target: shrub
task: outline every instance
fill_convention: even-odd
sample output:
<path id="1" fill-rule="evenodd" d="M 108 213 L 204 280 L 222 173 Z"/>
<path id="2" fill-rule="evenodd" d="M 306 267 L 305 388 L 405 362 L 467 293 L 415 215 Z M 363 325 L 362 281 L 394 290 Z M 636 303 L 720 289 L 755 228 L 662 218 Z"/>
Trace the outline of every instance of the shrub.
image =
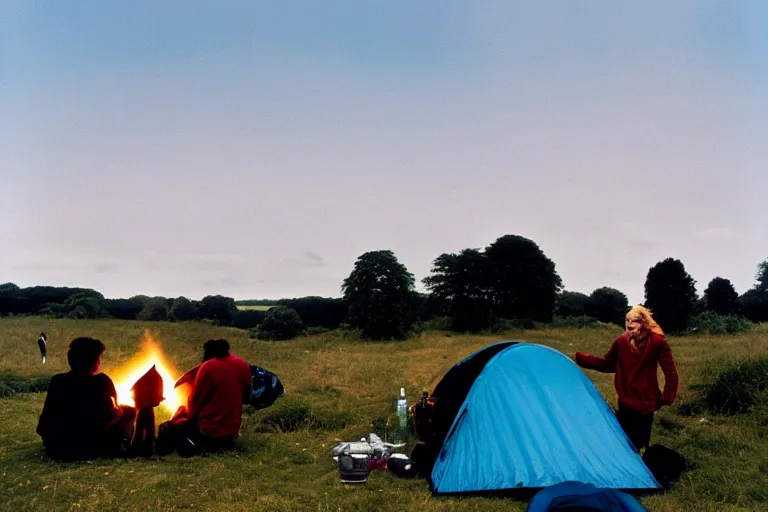
<path id="1" fill-rule="evenodd" d="M 104 299 L 104 307 L 110 316 L 120 319 L 131 320 L 135 320 L 144 307 L 144 303 L 142 300 L 128 299 Z"/>
<path id="2" fill-rule="evenodd" d="M 624 326 L 626 312 L 629 308 L 628 297 L 620 291 L 609 287 L 602 287 L 593 291 L 589 298 L 587 314 L 605 323 L 612 323 L 620 326 Z"/>
<path id="3" fill-rule="evenodd" d="M 753 407 L 752 411 L 755 417 L 755 420 L 758 425 L 763 428 L 768 427 L 768 389 L 763 391 L 759 398 L 759 404 Z"/>
<path id="4" fill-rule="evenodd" d="M 166 321 L 168 318 L 168 311 L 167 300 L 162 297 L 155 297 L 145 300 L 144 307 L 137 316 L 137 319 L 143 321 Z"/>
<path id="5" fill-rule="evenodd" d="M 446 331 L 451 330 L 452 324 L 450 316 L 442 316 L 419 322 L 414 326 L 415 330 L 419 332 L 432 330 L 439 331 Z"/>
<path id="6" fill-rule="evenodd" d="M 193 302 L 185 297 L 182 296 L 174 299 L 167 315 L 169 321 L 176 322 L 180 322 L 192 320 L 196 317 L 197 313 L 196 308 Z"/>
<path id="7" fill-rule="evenodd" d="M 68 312 L 63 304 L 50 303 L 46 303 L 38 312 L 39 315 L 52 318 L 64 318 L 68 313 Z"/>
<path id="8" fill-rule="evenodd" d="M 301 319 L 304 325 L 308 327 L 324 327 L 328 329 L 333 329 L 338 328 L 346 315 L 347 311 L 347 306 L 341 298 L 326 298 L 314 296 L 305 297 L 290 299 L 281 299 L 274 305 L 280 305 L 288 307 L 295 310 Z"/>
<path id="9" fill-rule="evenodd" d="M 758 403 L 768 388 L 768 357 L 755 360 L 750 360 L 732 364 L 720 372 L 711 384 L 702 386 L 704 390 L 702 397 L 708 408 L 712 413 L 731 414 L 748 412 Z"/>
<path id="10" fill-rule="evenodd" d="M 747 319 L 741 316 L 733 315 L 726 315 L 724 322 L 725 328 L 727 333 L 731 334 L 744 332 L 748 332 L 754 328 L 754 324 Z"/>
<path id="11" fill-rule="evenodd" d="M 265 340 L 288 340 L 294 338 L 303 332 L 304 328 L 303 322 L 295 310 L 284 306 L 271 307 L 267 312 L 263 321 L 258 331 L 258 338 Z"/>
<path id="12" fill-rule="evenodd" d="M 204 297 L 198 304 L 198 314 L 201 318 L 213 320 L 215 325 L 231 325 L 234 317 L 238 312 L 234 299 L 218 295 L 213 296 L 209 295 Z"/>
<path id="13" fill-rule="evenodd" d="M 236 314 L 233 317 L 233 326 L 242 329 L 251 329 L 257 327 L 265 319 L 267 311 L 255 310 L 238 310 Z"/>
<path id="14" fill-rule="evenodd" d="M 63 309 L 66 313 L 67 318 L 81 319 L 104 318 L 109 317 L 109 313 L 103 308 L 104 297 L 99 294 L 87 292 L 81 292 L 71 295 L 63 304 Z"/>
<path id="15" fill-rule="evenodd" d="M 733 315 L 719 315 L 711 311 L 707 311 L 693 317 L 690 321 L 690 330 L 694 332 L 705 332 L 713 335 L 734 334 L 748 331 L 753 328 L 753 324 L 748 320 L 742 317 Z"/>
<path id="16" fill-rule="evenodd" d="M 554 309 L 554 317 L 569 317 L 586 315 L 589 306 L 590 298 L 584 293 L 568 291 L 563 291 L 556 297 Z"/>
<path id="17" fill-rule="evenodd" d="M 0 373 L 0 398 L 9 396 L 20 393 L 26 393 L 43 392 L 47 391 L 50 381 L 50 377 L 32 378 L 22 377 L 5 373 Z"/>
<path id="18" fill-rule="evenodd" d="M 582 315 L 581 316 L 563 317 L 555 317 L 553 320 L 552 327 L 561 328 L 592 328 L 598 326 L 598 320 L 590 316 Z"/>
<path id="19" fill-rule="evenodd" d="M 283 432 L 294 432 L 301 429 L 316 430 L 339 430 L 344 428 L 353 421 L 348 413 L 337 411 L 315 410 L 306 403 L 294 400 L 280 403 L 262 417 L 259 430 Z"/>
<path id="20" fill-rule="evenodd" d="M 491 326 L 490 331 L 498 333 L 508 330 L 524 330 L 537 328 L 536 323 L 530 318 L 514 318 L 510 319 L 503 319 Z"/>

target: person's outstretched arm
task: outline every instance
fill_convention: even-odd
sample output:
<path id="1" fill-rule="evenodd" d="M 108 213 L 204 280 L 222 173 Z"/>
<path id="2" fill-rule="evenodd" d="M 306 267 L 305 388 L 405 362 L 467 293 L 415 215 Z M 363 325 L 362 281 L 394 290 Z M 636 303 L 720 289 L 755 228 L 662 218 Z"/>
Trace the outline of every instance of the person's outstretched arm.
<path id="1" fill-rule="evenodd" d="M 103 429 L 106 430 L 115 424 L 120 420 L 123 410 L 117 403 L 117 393 L 113 381 L 104 373 L 104 378 L 100 383 L 101 388 L 99 395 L 99 400 L 97 406 L 93 409 L 98 416 L 98 423 L 104 425 Z"/>
<path id="2" fill-rule="evenodd" d="M 581 367 L 605 373 L 614 373 L 616 369 L 617 351 L 617 343 L 615 340 L 606 354 L 602 357 L 596 356 L 583 352 L 576 352 L 575 357 L 576 363 Z"/>
<path id="3" fill-rule="evenodd" d="M 659 358 L 659 364 L 664 375 L 665 382 L 659 406 L 665 405 L 667 406 L 672 405 L 676 397 L 679 381 L 678 373 L 671 349 L 666 339 L 662 346 Z"/>

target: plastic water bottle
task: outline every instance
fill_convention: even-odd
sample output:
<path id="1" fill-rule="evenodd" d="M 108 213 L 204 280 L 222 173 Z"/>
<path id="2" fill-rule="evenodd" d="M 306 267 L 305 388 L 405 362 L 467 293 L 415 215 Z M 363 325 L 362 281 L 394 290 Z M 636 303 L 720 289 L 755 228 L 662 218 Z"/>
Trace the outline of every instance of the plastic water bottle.
<path id="1" fill-rule="evenodd" d="M 397 401 L 397 410 L 396 408 L 398 423 L 397 436 L 396 442 L 402 443 L 406 441 L 408 436 L 407 413 L 407 397 L 406 399 L 404 388 L 400 388 L 400 395 Z"/>

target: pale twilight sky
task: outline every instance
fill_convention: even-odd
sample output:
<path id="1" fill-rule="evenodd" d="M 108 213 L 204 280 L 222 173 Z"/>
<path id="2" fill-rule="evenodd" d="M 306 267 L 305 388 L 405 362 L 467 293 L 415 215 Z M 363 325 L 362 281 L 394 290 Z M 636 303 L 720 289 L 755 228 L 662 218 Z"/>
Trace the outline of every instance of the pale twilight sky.
<path id="1" fill-rule="evenodd" d="M 588 293 L 600 286 L 614 286 L 641 303 L 645 277 L 651 265 L 669 256 L 681 259 L 702 290 L 713 276 L 730 278 L 740 294 L 753 285 L 757 264 L 768 257 L 768 4 L 761 2 L 560 2 L 531 7 L 530 2 L 274 2 L 81 2 L 32 2 L 7 0 L 0 7 L 0 282 L 91 287 L 112 298 L 139 294 L 190 297 L 220 293 L 237 299 L 340 295 L 340 285 L 362 252 L 390 248 L 420 283 L 438 254 L 487 245 L 506 233 L 532 238 L 555 263 L 566 289 Z"/>

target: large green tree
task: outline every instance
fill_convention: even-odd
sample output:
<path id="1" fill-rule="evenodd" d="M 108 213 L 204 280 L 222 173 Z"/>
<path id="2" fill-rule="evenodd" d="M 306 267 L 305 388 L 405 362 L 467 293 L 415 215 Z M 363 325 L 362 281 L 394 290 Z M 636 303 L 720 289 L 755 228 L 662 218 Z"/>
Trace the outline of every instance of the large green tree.
<path id="1" fill-rule="evenodd" d="M 131 320 L 135 320 L 140 312 L 144 309 L 144 302 L 142 301 L 131 299 L 104 299 L 104 307 L 112 318 Z"/>
<path id="2" fill-rule="evenodd" d="M 703 301 L 705 309 L 716 313 L 720 315 L 728 315 L 735 314 L 739 311 L 738 294 L 730 280 L 719 277 L 714 277 L 709 283 L 703 294 Z"/>
<path id="3" fill-rule="evenodd" d="M 217 295 L 210 295 L 204 297 L 199 303 L 198 308 L 199 314 L 201 318 L 213 320 L 217 325 L 231 325 L 234 317 L 237 313 L 237 307 L 233 298 Z"/>
<path id="4" fill-rule="evenodd" d="M 758 264 L 758 271 L 756 276 L 757 282 L 753 287 L 738 298 L 740 310 L 745 317 L 754 322 L 764 322 L 768 321 L 768 259 Z"/>
<path id="5" fill-rule="evenodd" d="M 758 272 L 756 278 L 758 282 L 756 286 L 759 290 L 768 291 L 768 258 L 758 265 Z"/>
<path id="6" fill-rule="evenodd" d="M 342 298 L 328 298 L 316 296 L 306 296 L 301 298 L 283 299 L 278 300 L 276 305 L 283 305 L 293 309 L 300 317 L 305 327 L 314 327 L 321 326 L 330 329 L 338 328 L 346 316 L 346 307 Z"/>
<path id="7" fill-rule="evenodd" d="M 740 311 L 744 317 L 754 322 L 768 322 L 768 291 L 763 291 L 754 286 L 739 297 L 739 307 Z"/>
<path id="8" fill-rule="evenodd" d="M 589 296 L 581 292 L 567 291 L 563 291 L 557 295 L 555 302 L 554 311 L 555 316 L 562 317 L 571 317 L 584 316 L 589 314 Z"/>
<path id="9" fill-rule="evenodd" d="M 360 329 L 364 338 L 376 340 L 393 339 L 402 339 L 406 337 L 414 321 L 412 305 L 414 301 L 414 276 L 397 259 L 391 250 L 379 250 L 367 252 L 359 256 L 350 275 L 343 281 L 342 290 L 344 300 L 347 305 L 347 320 L 350 325 Z"/>
<path id="10" fill-rule="evenodd" d="M 688 273 L 680 259 L 667 258 L 650 268 L 645 283 L 645 306 L 652 310 L 655 319 L 664 330 L 673 333 L 682 331 L 686 329 L 697 300 L 695 281 Z"/>
<path id="11" fill-rule="evenodd" d="M 423 283 L 436 299 L 447 303 L 448 315 L 451 320 L 451 329 L 455 331 L 469 331 L 476 332 L 490 326 L 493 322 L 493 302 L 488 260 L 484 254 L 476 249 L 466 249 L 457 254 L 444 253 L 433 261 L 432 275 L 423 279 Z"/>
<path id="12" fill-rule="evenodd" d="M 137 319 L 143 321 L 164 321 L 168 320 L 168 307 L 166 297 L 152 297 L 144 301 L 144 307 L 137 316 Z"/>
<path id="13" fill-rule="evenodd" d="M 295 310 L 286 306 L 273 306 L 267 311 L 264 319 L 259 329 L 258 336 L 261 339 L 278 341 L 293 339 L 304 331 L 304 325 L 301 318 Z"/>
<path id="14" fill-rule="evenodd" d="M 16 312 L 16 306 L 19 301 L 20 287 L 13 283 L 6 283 L 0 284 L 0 316 L 10 314 Z"/>
<path id="15" fill-rule="evenodd" d="M 168 311 L 168 319 L 171 321 L 180 322 L 192 320 L 196 317 L 197 311 L 194 302 L 183 296 L 181 296 L 173 300 L 172 304 Z"/>
<path id="16" fill-rule="evenodd" d="M 626 314 L 629 308 L 628 298 L 624 293 L 616 289 L 608 287 L 602 287 L 593 291 L 589 297 L 589 315 L 605 323 L 612 323 L 624 327 Z"/>
<path id="17" fill-rule="evenodd" d="M 556 296 L 562 288 L 562 280 L 556 271 L 554 262 L 548 258 L 534 241 L 517 235 L 506 235 L 499 238 L 485 249 L 485 254 L 488 259 L 496 314 L 505 319 L 521 318 L 549 322 L 552 318 Z"/>

